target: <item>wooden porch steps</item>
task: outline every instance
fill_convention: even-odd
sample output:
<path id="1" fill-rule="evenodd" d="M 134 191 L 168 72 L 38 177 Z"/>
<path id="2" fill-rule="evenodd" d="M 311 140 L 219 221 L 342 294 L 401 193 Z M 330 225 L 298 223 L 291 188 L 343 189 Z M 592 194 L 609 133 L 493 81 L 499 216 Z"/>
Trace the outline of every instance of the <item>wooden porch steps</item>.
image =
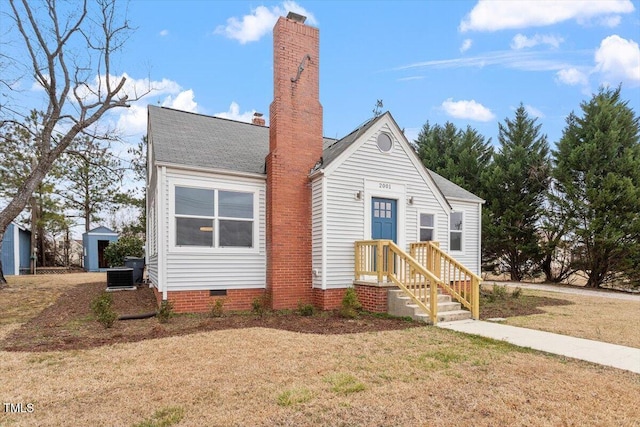
<path id="1" fill-rule="evenodd" d="M 426 323 L 431 323 L 430 317 L 400 289 L 390 289 L 388 292 L 388 313 L 394 316 L 403 317 L 410 317 L 417 321 L 422 321 Z M 438 322 L 444 322 L 471 319 L 472 315 L 470 311 L 462 309 L 460 303 L 452 301 L 451 296 L 439 292 L 437 298 L 438 302 L 437 319 Z M 430 296 L 422 299 L 424 303 L 428 308 L 430 301 Z"/>

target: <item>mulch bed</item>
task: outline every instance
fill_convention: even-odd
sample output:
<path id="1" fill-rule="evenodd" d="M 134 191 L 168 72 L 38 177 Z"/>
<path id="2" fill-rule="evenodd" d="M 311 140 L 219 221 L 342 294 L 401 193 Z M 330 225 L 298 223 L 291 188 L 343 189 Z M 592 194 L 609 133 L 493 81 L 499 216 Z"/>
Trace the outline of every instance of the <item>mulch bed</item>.
<path id="1" fill-rule="evenodd" d="M 90 308 L 91 301 L 105 289 L 105 282 L 78 285 L 62 295 L 57 301 L 28 322 L 8 335 L 0 344 L 0 349 L 8 351 L 42 351 L 84 349 L 117 343 L 134 342 L 147 339 L 174 336 L 207 331 L 254 327 L 265 327 L 312 334 L 343 334 L 402 329 L 424 326 L 422 323 L 364 313 L 357 319 L 346 319 L 333 312 L 321 312 L 311 316 L 302 316 L 294 312 L 271 312 L 261 316 L 250 313 L 235 313 L 216 318 L 203 314 L 183 314 L 172 317 L 168 323 L 160 323 L 155 317 L 144 319 L 116 321 L 111 328 L 106 329 L 95 320 Z M 136 291 L 120 291 L 112 293 L 114 310 L 120 315 L 148 313 L 156 309 L 155 298 L 151 289 L 142 285 Z"/>

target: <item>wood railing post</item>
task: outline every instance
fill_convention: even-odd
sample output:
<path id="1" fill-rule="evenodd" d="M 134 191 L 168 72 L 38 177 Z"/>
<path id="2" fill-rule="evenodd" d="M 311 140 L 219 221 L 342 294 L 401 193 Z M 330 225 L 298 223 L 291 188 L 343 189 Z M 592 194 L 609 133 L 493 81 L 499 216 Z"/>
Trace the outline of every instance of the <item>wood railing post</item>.
<path id="1" fill-rule="evenodd" d="M 382 283 L 383 279 L 383 243 L 380 239 L 377 242 L 376 264 L 376 268 L 378 283 Z"/>
<path id="2" fill-rule="evenodd" d="M 471 292 L 473 300 L 472 303 L 472 316 L 475 320 L 479 320 L 479 282 L 477 278 L 473 277 L 471 281 L 472 288 Z"/>
<path id="3" fill-rule="evenodd" d="M 437 320 L 437 311 L 438 303 L 437 298 L 438 292 L 438 285 L 432 280 L 430 284 L 430 313 L 432 324 L 436 326 Z"/>
<path id="4" fill-rule="evenodd" d="M 360 261 L 361 263 L 359 246 L 358 242 L 354 242 L 354 270 L 355 280 L 359 280 L 360 278 Z"/>

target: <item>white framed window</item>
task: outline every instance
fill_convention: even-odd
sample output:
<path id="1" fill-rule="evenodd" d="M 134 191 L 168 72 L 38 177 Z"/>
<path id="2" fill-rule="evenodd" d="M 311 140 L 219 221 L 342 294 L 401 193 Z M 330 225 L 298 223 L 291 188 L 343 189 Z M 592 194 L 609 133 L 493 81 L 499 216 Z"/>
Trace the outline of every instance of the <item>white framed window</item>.
<path id="1" fill-rule="evenodd" d="M 462 251 L 463 245 L 463 212 L 452 212 L 450 215 L 450 232 L 449 247 L 451 251 Z"/>
<path id="2" fill-rule="evenodd" d="M 419 213 L 419 241 L 435 241 L 435 215 L 430 213 Z"/>
<path id="3" fill-rule="evenodd" d="M 175 247 L 225 248 L 229 247 L 240 248 L 253 248 L 255 244 L 254 239 L 255 216 L 254 205 L 254 193 L 248 192 L 206 188 L 200 188 L 176 185 L 175 189 L 174 204 L 175 230 Z"/>

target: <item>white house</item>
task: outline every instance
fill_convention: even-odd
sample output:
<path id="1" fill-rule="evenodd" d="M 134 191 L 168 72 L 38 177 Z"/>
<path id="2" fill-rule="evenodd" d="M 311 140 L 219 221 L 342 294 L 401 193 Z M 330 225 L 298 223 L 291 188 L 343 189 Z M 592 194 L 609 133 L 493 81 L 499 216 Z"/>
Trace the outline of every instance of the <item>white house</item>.
<path id="1" fill-rule="evenodd" d="M 480 270 L 481 209 L 483 200 L 425 168 L 389 112 L 370 119 L 340 140 L 322 138 L 322 109 L 318 100 L 318 30 L 305 25 L 298 16 L 280 18 L 274 30 L 274 100 L 270 109 L 270 128 L 259 117 L 251 124 L 149 105 L 148 116 L 147 251 L 149 277 L 159 300 L 170 299 L 177 311 L 206 311 L 215 298 L 226 297 L 225 309 L 248 309 L 253 299 L 267 293 L 274 308 L 294 308 L 300 303 L 312 303 L 324 309 L 337 307 L 346 288 L 354 285 L 354 242 L 363 240 L 389 239 L 408 252 L 411 242 L 438 241 L 441 248 L 477 275 Z"/>

